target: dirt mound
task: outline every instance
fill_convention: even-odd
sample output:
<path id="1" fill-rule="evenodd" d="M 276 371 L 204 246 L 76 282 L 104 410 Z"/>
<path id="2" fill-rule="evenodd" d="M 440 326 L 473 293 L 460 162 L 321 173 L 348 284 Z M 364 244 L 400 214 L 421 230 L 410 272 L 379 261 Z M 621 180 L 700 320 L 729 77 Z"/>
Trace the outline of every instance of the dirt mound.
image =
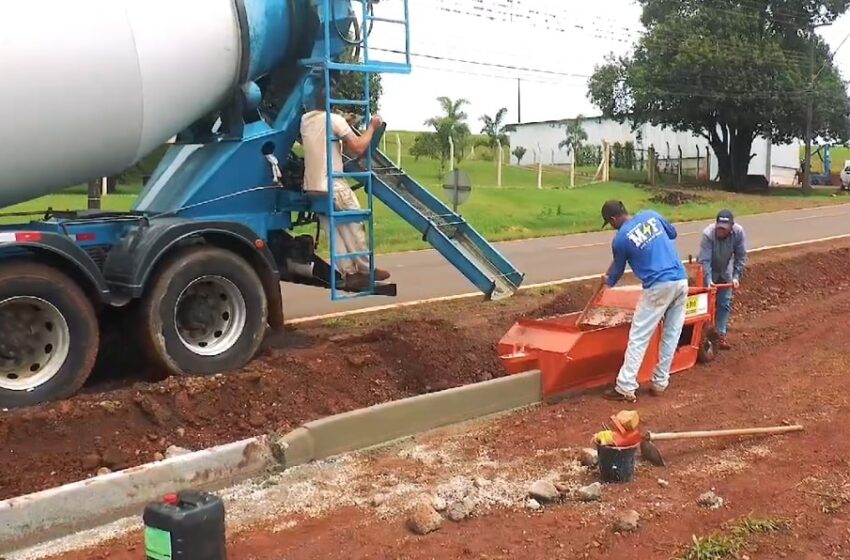
<path id="1" fill-rule="evenodd" d="M 507 301 L 484 303 L 473 301 L 412 308 L 335 323 L 307 325 L 286 334 L 243 371 L 204 378 L 172 378 L 159 383 L 140 383 L 114 390 L 91 391 L 64 402 L 0 414 L 0 499 L 90 477 L 103 465 L 114 470 L 149 462 L 172 445 L 197 449 L 274 431 L 284 431 L 313 419 L 387 401 L 458 386 L 503 375 L 495 348 L 500 338 L 518 318 L 536 318 L 581 310 L 596 285 L 596 281 L 522 293 Z M 850 254 L 845 247 L 799 254 L 801 249 L 754 255 L 740 294 L 736 297 L 732 328 L 749 314 L 765 312 L 848 284 L 842 269 Z M 764 337 L 784 337 L 781 327 L 763 332 Z"/>
<path id="2" fill-rule="evenodd" d="M 649 201 L 655 204 L 663 204 L 671 206 L 679 206 L 693 202 L 700 202 L 706 199 L 698 194 L 677 190 L 660 190 L 655 192 L 650 198 Z"/>

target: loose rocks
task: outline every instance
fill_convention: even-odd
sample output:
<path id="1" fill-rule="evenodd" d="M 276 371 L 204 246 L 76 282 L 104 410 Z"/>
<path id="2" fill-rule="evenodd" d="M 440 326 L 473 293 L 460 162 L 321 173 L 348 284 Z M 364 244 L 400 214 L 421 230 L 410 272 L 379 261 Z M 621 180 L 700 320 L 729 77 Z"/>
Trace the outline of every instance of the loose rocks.
<path id="1" fill-rule="evenodd" d="M 529 496 L 539 502 L 549 502 L 557 500 L 559 498 L 560 494 L 558 490 L 552 482 L 543 480 L 539 480 L 530 487 Z"/>
<path id="2" fill-rule="evenodd" d="M 468 498 L 461 501 L 455 502 L 448 506 L 446 514 L 451 521 L 458 522 L 463 520 L 470 516 L 475 506 L 474 502 Z"/>
<path id="3" fill-rule="evenodd" d="M 419 535 L 425 535 L 435 531 L 441 527 L 443 520 L 442 516 L 428 504 L 424 503 L 420 503 L 411 510 L 407 523 L 410 530 Z"/>
<path id="4" fill-rule="evenodd" d="M 702 507 L 714 510 L 714 509 L 718 509 L 724 506 L 725 500 L 711 491 L 700 495 L 697 501 L 698 505 Z"/>
<path id="5" fill-rule="evenodd" d="M 597 482 L 581 488 L 577 492 L 578 499 L 584 502 L 598 501 L 601 497 L 602 491 L 602 485 L 598 482 Z"/>
<path id="6" fill-rule="evenodd" d="M 638 530 L 640 519 L 639 513 L 634 510 L 629 510 L 618 515 L 615 519 L 613 525 L 614 532 L 632 532 Z"/>

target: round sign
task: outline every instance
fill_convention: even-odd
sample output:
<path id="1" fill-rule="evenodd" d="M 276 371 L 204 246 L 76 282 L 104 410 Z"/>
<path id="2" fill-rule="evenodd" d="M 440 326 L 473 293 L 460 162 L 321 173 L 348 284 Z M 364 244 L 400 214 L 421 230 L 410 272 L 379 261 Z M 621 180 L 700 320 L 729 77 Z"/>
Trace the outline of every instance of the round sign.
<path id="1" fill-rule="evenodd" d="M 467 173 L 457 169 L 448 173 L 444 179 L 443 184 L 443 188 L 445 193 L 455 209 L 460 205 L 466 202 L 469 197 L 472 188 L 471 181 Z"/>

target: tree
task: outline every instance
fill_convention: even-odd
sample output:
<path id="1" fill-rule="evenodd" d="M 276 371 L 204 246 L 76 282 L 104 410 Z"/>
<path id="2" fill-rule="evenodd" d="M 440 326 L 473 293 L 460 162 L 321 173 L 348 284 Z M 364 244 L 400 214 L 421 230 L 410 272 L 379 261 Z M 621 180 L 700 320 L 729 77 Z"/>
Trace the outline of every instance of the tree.
<path id="1" fill-rule="evenodd" d="M 527 152 L 526 148 L 525 148 L 521 146 L 517 146 L 512 152 L 515 157 L 516 157 L 517 161 L 517 165 L 521 165 L 521 162 L 523 158 L 526 154 Z"/>
<path id="2" fill-rule="evenodd" d="M 637 125 L 645 123 L 670 127 L 678 131 L 691 131 L 705 138 L 716 155 L 721 182 L 728 188 L 739 190 L 745 188 L 753 140 L 761 135 L 782 142 L 805 136 L 806 101 L 811 93 L 815 109 L 813 136 L 836 140 L 846 137 L 850 104 L 840 74 L 831 59 L 828 47 L 817 35 L 810 35 L 811 26 L 831 22 L 849 8 L 850 0 L 747 0 L 638 0 L 643 8 L 642 21 L 647 30 L 630 56 L 620 58 L 608 57 L 589 80 L 589 98 L 608 116 Z M 814 69 L 808 60 L 813 40 L 815 52 Z M 812 88 L 812 69 L 817 75 Z"/>
<path id="3" fill-rule="evenodd" d="M 579 165 L 579 156 L 582 152 L 582 148 L 583 142 L 587 140 L 588 136 L 582 125 L 584 117 L 581 114 L 574 119 L 566 122 L 565 139 L 559 143 L 559 149 L 566 149 L 567 154 L 575 154 L 575 162 Z"/>
<path id="4" fill-rule="evenodd" d="M 417 161 L 422 157 L 437 159 L 441 158 L 441 149 L 436 133 L 424 132 L 417 135 L 414 140 L 414 143 L 410 150 L 410 154 Z"/>
<path id="5" fill-rule="evenodd" d="M 495 150 L 500 142 L 502 146 L 509 144 L 506 128 L 503 122 L 508 110 L 502 107 L 494 116 L 482 115 L 479 119 L 484 123 L 480 133 L 487 136 L 483 144 Z"/>
<path id="6" fill-rule="evenodd" d="M 450 145 L 449 138 L 453 139 L 455 160 L 459 163 L 462 159 L 467 140 L 471 132 L 466 122 L 468 115 L 463 111 L 463 107 L 469 104 L 469 100 L 461 99 L 453 100 L 447 97 L 439 97 L 437 100 L 444 113 L 426 120 L 424 124 L 434 128 L 435 139 L 440 149 L 441 173 L 444 169 L 445 162 L 450 156 Z"/>

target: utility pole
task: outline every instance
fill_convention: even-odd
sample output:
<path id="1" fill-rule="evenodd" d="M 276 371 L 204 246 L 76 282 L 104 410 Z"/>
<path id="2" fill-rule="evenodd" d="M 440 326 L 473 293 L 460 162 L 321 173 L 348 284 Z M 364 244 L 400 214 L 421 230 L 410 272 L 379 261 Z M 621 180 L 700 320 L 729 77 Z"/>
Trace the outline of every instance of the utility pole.
<path id="1" fill-rule="evenodd" d="M 802 190 L 804 194 L 808 195 L 812 193 L 811 178 L 812 140 L 813 128 L 813 110 L 814 86 L 815 72 L 814 68 L 815 46 L 814 26 L 813 23 L 810 27 L 809 41 L 810 43 L 809 55 L 810 77 L 809 85 L 807 95 L 806 122 L 805 142 L 804 171 Z"/>
<path id="2" fill-rule="evenodd" d="M 517 78 L 517 123 L 522 123 L 521 110 L 521 78 Z"/>

